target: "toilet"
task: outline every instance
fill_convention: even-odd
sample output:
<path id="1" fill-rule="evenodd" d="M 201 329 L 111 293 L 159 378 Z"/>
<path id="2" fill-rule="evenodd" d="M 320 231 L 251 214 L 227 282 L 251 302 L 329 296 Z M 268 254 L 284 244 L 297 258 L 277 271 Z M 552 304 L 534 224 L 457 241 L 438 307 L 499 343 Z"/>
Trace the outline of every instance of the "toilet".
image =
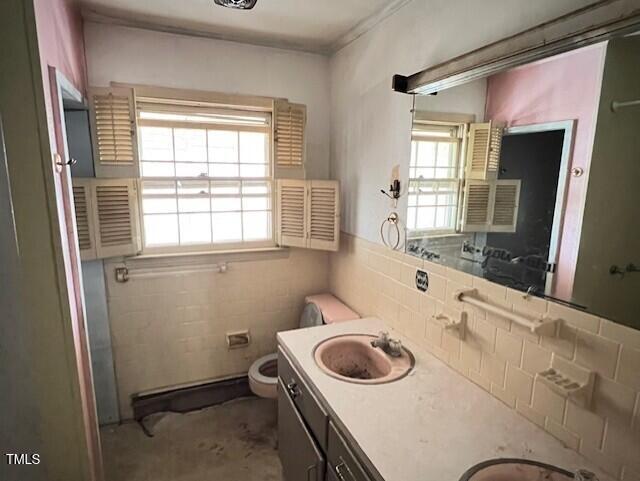
<path id="1" fill-rule="evenodd" d="M 310 327 L 357 319 L 359 315 L 331 294 L 320 294 L 306 297 L 303 311 L 300 318 L 299 328 Z M 277 395 L 277 382 L 278 378 L 277 367 L 277 353 L 272 353 L 257 359 L 251 366 L 248 373 L 249 385 L 252 392 L 259 397 L 275 399 Z"/>

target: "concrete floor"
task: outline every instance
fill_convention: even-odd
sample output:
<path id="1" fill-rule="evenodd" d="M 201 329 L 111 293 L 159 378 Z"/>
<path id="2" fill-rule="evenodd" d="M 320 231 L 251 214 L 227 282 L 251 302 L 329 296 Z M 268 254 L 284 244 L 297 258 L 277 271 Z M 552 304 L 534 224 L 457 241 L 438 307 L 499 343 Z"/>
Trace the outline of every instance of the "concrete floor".
<path id="1" fill-rule="evenodd" d="M 109 426 L 101 429 L 101 440 L 107 481 L 278 481 L 282 480 L 281 468 L 277 453 L 277 405 L 272 399 L 246 398 L 184 414 L 170 413 L 148 417 L 145 423 L 154 434 L 153 438 L 147 437 L 137 423 L 130 422 L 117 426 Z"/>

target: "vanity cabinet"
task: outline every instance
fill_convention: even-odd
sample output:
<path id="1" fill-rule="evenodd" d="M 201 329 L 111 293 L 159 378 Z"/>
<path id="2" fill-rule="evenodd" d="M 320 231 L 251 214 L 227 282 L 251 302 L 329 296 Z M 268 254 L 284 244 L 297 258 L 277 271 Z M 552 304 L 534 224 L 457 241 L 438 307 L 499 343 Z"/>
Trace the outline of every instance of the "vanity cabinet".
<path id="1" fill-rule="evenodd" d="M 326 409 L 294 367 L 284 352 L 279 347 L 278 354 L 278 436 L 279 456 L 282 464 L 284 481 L 371 481 L 375 480 L 366 471 L 328 413 Z"/>
<path id="2" fill-rule="evenodd" d="M 279 380 L 278 409 L 278 424 L 279 454 L 283 470 L 284 479 L 288 481 L 324 481 L 324 473 L 326 464 L 324 455 L 310 432 L 307 428 L 303 419 L 299 413 L 281 380 Z"/>
<path id="3" fill-rule="evenodd" d="M 327 464 L 327 470 L 333 477 L 326 478 L 332 480 L 336 479 L 339 481 L 371 481 L 371 478 L 367 475 L 362 466 L 350 449 L 345 439 L 341 436 L 333 422 L 329 422 L 328 441 Z"/>

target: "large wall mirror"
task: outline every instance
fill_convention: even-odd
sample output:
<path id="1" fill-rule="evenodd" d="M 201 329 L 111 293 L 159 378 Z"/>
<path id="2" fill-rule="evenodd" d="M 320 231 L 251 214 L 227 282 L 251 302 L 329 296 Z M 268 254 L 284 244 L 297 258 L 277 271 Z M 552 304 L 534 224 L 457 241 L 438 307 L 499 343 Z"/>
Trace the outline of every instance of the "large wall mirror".
<path id="1" fill-rule="evenodd" d="M 640 328 L 640 36 L 632 35 L 585 47 L 508 70 L 430 95 L 415 97 L 409 173 L 406 252 L 517 289 Z"/>

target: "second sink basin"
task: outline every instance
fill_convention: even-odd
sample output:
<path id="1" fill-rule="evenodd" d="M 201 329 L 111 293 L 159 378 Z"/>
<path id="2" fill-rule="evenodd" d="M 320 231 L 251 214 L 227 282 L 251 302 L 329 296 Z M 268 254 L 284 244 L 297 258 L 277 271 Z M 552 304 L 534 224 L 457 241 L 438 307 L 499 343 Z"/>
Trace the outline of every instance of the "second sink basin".
<path id="1" fill-rule="evenodd" d="M 474 466 L 464 473 L 459 481 L 598 481 L 593 473 L 583 470 L 578 470 L 575 475 L 559 467 L 532 460 L 522 459 L 505 458 L 503 459 L 494 459 L 485 461 Z"/>
<path id="2" fill-rule="evenodd" d="M 401 357 L 391 357 L 380 349 L 371 346 L 371 342 L 376 336 L 361 334 L 350 334 L 333 337 L 325 340 L 318 344 L 314 351 L 314 358 L 317 364 L 324 372 L 333 377 L 348 382 L 363 384 L 379 384 L 391 382 L 406 376 L 414 365 L 415 361 L 412 353 L 403 347 Z"/>

